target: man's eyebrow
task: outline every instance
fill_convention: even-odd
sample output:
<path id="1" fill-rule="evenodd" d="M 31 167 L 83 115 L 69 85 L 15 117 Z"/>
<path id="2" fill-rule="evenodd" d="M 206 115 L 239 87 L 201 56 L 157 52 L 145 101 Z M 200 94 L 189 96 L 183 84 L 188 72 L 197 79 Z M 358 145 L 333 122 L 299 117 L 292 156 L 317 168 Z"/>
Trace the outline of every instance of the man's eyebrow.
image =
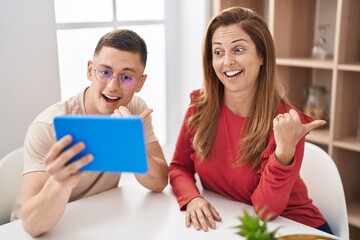
<path id="1" fill-rule="evenodd" d="M 130 67 L 126 67 L 122 69 L 121 70 L 121 71 L 125 71 L 136 72 L 136 70 L 134 68 Z M 111 66 L 104 64 L 100 64 L 97 66 L 101 67 L 106 68 L 110 70 L 114 70 Z"/>
<path id="2" fill-rule="evenodd" d="M 109 66 L 105 64 L 100 64 L 97 66 L 107 68 L 111 70 L 112 68 Z"/>
<path id="3" fill-rule="evenodd" d="M 136 71 L 136 69 L 131 67 L 126 67 L 120 70 L 125 71 L 137 72 Z"/>

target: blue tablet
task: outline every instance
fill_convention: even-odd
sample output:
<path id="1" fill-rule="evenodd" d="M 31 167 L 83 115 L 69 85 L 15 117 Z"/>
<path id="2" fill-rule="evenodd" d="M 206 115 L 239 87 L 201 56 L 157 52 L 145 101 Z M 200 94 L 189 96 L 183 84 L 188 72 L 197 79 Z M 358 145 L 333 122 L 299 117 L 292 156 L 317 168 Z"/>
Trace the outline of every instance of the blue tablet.
<path id="1" fill-rule="evenodd" d="M 94 160 L 79 170 L 84 171 L 111 172 L 121 173 L 119 172 L 147 173 L 148 169 L 147 162 L 146 146 L 142 119 L 139 117 L 129 117 L 123 118 L 98 115 L 89 116 L 79 115 L 63 115 L 54 117 L 54 125 L 57 140 L 68 134 L 72 135 L 73 141 L 70 146 L 72 146 L 76 143 L 81 141 L 86 144 L 86 148 L 68 162 L 71 162 L 89 153 L 93 154 Z"/>

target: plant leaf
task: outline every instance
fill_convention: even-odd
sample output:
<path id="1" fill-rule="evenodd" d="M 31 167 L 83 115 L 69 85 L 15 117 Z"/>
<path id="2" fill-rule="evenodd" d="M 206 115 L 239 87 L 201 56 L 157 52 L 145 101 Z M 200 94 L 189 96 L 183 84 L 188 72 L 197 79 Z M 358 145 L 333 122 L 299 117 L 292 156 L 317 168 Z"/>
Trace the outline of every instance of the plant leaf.
<path id="1" fill-rule="evenodd" d="M 271 217 L 271 215 L 266 216 L 264 221 L 262 222 L 260 219 L 264 211 L 263 210 L 259 211 L 259 216 L 255 215 L 255 216 L 250 215 L 246 209 L 243 209 L 243 215 L 236 218 L 242 223 L 234 227 L 232 227 L 238 230 L 236 234 L 241 236 L 246 237 L 247 240 L 275 240 L 275 235 L 279 228 L 276 229 L 270 232 L 267 229 L 267 224 L 269 220 Z"/>

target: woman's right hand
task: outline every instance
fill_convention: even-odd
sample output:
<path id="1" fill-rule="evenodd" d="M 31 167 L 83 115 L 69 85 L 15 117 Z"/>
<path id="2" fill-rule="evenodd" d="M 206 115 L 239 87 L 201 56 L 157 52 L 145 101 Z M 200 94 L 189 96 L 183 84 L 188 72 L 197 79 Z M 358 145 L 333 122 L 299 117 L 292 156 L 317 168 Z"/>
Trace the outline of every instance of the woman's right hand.
<path id="1" fill-rule="evenodd" d="M 222 220 L 219 214 L 216 210 L 208 201 L 201 197 L 199 197 L 192 199 L 187 205 L 186 210 L 186 214 L 185 223 L 186 227 L 190 227 L 192 223 L 197 231 L 201 229 L 206 232 L 208 230 L 208 226 L 215 230 L 216 226 L 215 220 L 216 221 L 220 221 Z"/>
<path id="2" fill-rule="evenodd" d="M 62 138 L 53 145 L 44 159 L 44 162 L 46 166 L 46 171 L 50 174 L 50 178 L 51 178 L 65 187 L 74 188 L 78 183 L 82 173 L 78 170 L 89 163 L 93 160 L 93 156 L 90 153 L 84 156 L 69 164 L 67 164 L 69 160 L 85 149 L 85 144 L 82 142 L 77 143 L 73 146 L 65 150 L 64 150 L 73 140 L 71 136 L 67 135 Z"/>

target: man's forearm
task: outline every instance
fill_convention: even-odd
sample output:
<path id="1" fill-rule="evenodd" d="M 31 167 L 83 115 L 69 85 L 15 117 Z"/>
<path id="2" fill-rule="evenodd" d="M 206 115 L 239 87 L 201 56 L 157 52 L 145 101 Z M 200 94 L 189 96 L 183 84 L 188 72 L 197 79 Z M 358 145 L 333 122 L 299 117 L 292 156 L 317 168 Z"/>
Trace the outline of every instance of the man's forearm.
<path id="1" fill-rule="evenodd" d="M 147 174 L 135 174 L 136 179 L 138 180 L 140 184 L 152 191 L 157 192 L 162 192 L 168 183 L 168 166 L 165 160 L 154 156 L 148 156 L 149 170 Z"/>
<path id="2" fill-rule="evenodd" d="M 49 178 L 40 192 L 36 195 L 28 199 L 23 203 L 21 211 L 23 228 L 28 232 L 31 236 L 36 237 L 50 230 L 59 220 L 62 216 L 69 199 L 72 189 L 68 187 L 63 186 L 55 181 L 53 179 Z"/>

